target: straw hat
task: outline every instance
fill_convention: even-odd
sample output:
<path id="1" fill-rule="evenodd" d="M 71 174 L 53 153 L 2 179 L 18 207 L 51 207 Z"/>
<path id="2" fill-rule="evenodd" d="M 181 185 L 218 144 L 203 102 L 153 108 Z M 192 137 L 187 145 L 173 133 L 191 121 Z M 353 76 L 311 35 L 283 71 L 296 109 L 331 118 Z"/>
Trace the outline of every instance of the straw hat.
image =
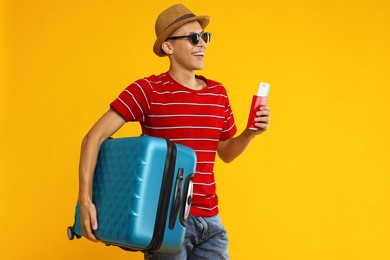
<path id="1" fill-rule="evenodd" d="M 184 24 L 193 21 L 197 20 L 200 24 L 203 30 L 209 23 L 209 16 L 197 16 L 191 12 L 188 8 L 181 4 L 176 4 L 163 11 L 158 17 L 155 24 L 155 31 L 157 38 L 154 44 L 153 50 L 155 54 L 161 57 L 166 56 L 165 52 L 162 49 L 162 43 L 178 28 Z"/>

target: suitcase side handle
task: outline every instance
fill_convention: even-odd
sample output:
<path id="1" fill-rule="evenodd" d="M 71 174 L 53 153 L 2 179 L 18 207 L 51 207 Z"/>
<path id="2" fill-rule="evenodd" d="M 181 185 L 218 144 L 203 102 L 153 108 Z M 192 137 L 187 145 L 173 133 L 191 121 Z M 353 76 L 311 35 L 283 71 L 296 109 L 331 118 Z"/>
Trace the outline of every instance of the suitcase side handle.
<path id="1" fill-rule="evenodd" d="M 187 176 L 187 177 L 184 184 L 184 191 L 182 199 L 182 203 L 180 217 L 179 219 L 181 224 L 185 227 L 186 227 L 186 220 L 187 220 L 190 213 L 190 209 L 192 202 L 193 187 L 193 183 L 192 181 L 194 177 L 195 174 L 191 174 Z"/>

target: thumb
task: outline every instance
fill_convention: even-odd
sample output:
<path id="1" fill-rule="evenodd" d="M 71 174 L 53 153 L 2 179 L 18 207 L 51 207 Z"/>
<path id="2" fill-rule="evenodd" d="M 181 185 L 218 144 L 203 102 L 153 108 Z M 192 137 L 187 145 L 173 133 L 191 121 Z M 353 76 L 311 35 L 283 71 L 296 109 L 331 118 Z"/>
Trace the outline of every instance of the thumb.
<path id="1" fill-rule="evenodd" d="M 90 214 L 90 219 L 92 228 L 94 231 L 98 229 L 97 216 L 96 212 L 96 208 L 93 208 L 95 209 L 91 211 Z"/>

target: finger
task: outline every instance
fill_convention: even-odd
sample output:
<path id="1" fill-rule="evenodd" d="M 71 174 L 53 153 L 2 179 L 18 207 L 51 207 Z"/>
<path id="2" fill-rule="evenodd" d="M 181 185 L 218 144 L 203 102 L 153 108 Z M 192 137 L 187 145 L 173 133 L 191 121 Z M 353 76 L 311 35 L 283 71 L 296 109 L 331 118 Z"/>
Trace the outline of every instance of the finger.
<path id="1" fill-rule="evenodd" d="M 264 107 L 260 108 L 260 110 L 256 112 L 256 116 L 269 116 L 270 114 L 270 109 L 264 109 L 262 108 Z"/>
<path id="2" fill-rule="evenodd" d="M 259 124 L 259 128 L 260 127 L 263 129 L 267 130 L 269 128 L 270 122 L 270 117 L 268 116 L 259 116 L 254 119 L 255 125 L 256 127 L 258 123 Z M 265 125 L 267 126 L 264 126 Z"/>
<path id="3" fill-rule="evenodd" d="M 89 220 L 90 219 L 86 220 L 85 219 L 82 229 L 83 227 L 83 233 L 84 237 L 85 237 L 90 240 L 96 242 L 98 241 L 94 235 L 91 228 L 91 224 Z"/>
<path id="4" fill-rule="evenodd" d="M 99 240 L 94 236 L 93 231 L 93 230 L 97 230 L 96 211 L 95 207 L 91 207 L 93 208 L 87 208 L 85 214 L 83 214 L 82 221 L 82 227 L 83 235 L 88 239 L 92 241 L 96 242 Z"/>
<path id="5" fill-rule="evenodd" d="M 267 130 L 269 128 L 269 124 L 263 123 L 255 123 L 255 126 L 261 130 Z"/>
<path id="6" fill-rule="evenodd" d="M 98 229 L 97 216 L 96 209 L 97 208 L 93 207 L 93 211 L 92 209 L 90 213 L 91 226 L 94 231 L 96 231 Z"/>
<path id="7" fill-rule="evenodd" d="M 256 122 L 265 123 L 269 123 L 270 119 L 268 116 L 260 116 L 258 118 L 257 116 L 254 120 L 256 124 Z"/>
<path id="8" fill-rule="evenodd" d="M 92 231 L 91 227 L 87 227 L 85 228 L 85 232 L 84 236 L 88 239 L 94 242 L 98 242 L 99 241 L 95 236 Z"/>

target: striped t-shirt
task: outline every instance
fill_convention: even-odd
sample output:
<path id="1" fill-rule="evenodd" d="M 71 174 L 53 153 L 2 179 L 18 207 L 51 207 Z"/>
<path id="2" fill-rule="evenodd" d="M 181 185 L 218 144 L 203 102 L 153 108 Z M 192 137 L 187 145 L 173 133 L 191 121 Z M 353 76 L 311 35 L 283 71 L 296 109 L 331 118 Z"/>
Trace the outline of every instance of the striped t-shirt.
<path id="1" fill-rule="evenodd" d="M 197 163 L 195 176 L 193 180 L 194 186 L 191 214 L 206 217 L 213 216 L 218 213 L 218 198 L 216 194 L 216 187 L 213 170 L 218 142 L 226 140 L 234 136 L 237 130 L 225 87 L 219 83 L 197 76 L 208 84 L 203 90 L 195 91 L 183 86 L 177 82 L 166 72 L 157 76 L 153 75 L 147 78 L 141 79 L 131 84 L 111 103 L 111 107 L 121 114 L 126 121 L 140 121 L 143 133 L 151 136 L 167 138 L 174 142 L 188 146 L 195 150 L 197 157 Z"/>

